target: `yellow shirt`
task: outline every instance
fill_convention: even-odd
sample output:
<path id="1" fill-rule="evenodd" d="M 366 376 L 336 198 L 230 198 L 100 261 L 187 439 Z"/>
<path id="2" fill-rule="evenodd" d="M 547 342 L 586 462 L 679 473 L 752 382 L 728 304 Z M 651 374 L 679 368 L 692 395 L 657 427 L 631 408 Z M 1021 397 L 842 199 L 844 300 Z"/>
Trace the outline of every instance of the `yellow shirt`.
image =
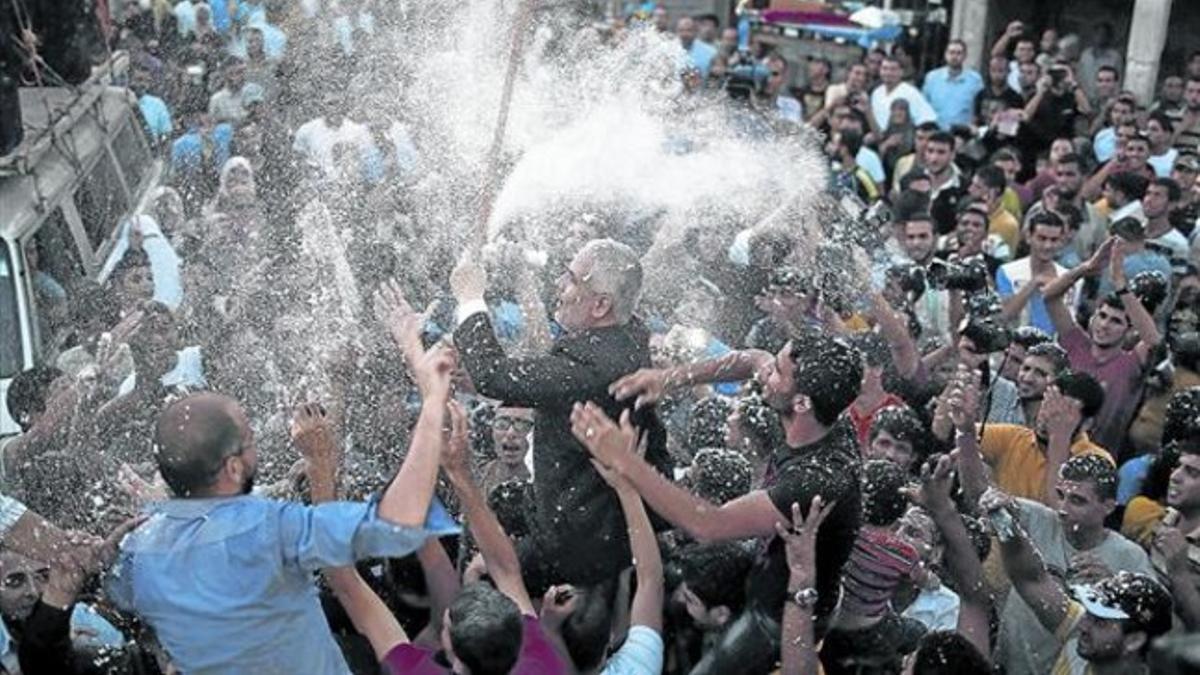
<path id="1" fill-rule="evenodd" d="M 1152 544 L 1155 531 L 1166 513 L 1165 507 L 1159 503 L 1144 496 L 1136 496 L 1129 502 L 1124 513 L 1120 531 L 1122 535 L 1148 549 Z"/>
<path id="2" fill-rule="evenodd" d="M 1050 675 L 1079 675 L 1093 672 L 1091 665 L 1083 662 L 1076 652 L 1076 643 L 1074 639 L 1080 621 L 1085 613 L 1084 606 L 1075 600 L 1070 600 L 1067 614 L 1055 632 L 1055 637 L 1063 646 L 1053 667 Z"/>
<path id="3" fill-rule="evenodd" d="M 1020 198 L 1016 191 L 1011 187 L 1006 187 L 1001 197 L 1001 206 L 1008 212 L 1019 222 L 1023 219 L 1023 215 Z M 1015 257 L 1015 249 L 1013 252 Z"/>
<path id="4" fill-rule="evenodd" d="M 1020 227 L 1017 220 L 1004 206 L 1002 201 L 989 217 L 988 234 L 999 237 L 1008 247 L 1010 256 L 1015 258 L 1020 238 Z"/>
<path id="5" fill-rule="evenodd" d="M 1044 483 L 1047 460 L 1045 453 L 1039 445 L 1034 431 L 1025 426 L 1006 424 L 988 424 L 980 444 L 980 451 L 983 458 L 993 469 L 994 481 L 999 488 L 1010 495 L 1042 502 L 1044 495 Z M 1094 454 L 1102 456 L 1111 463 L 1113 459 L 1107 451 L 1092 442 L 1086 434 L 1080 434 L 1070 448 L 1071 456 Z"/>

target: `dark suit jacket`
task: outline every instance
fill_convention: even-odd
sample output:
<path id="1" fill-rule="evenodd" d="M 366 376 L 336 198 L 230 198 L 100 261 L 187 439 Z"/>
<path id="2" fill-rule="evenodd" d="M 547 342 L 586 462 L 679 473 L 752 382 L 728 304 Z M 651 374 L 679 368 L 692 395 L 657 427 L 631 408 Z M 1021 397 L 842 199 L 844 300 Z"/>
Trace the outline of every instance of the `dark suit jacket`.
<path id="1" fill-rule="evenodd" d="M 573 403 L 591 401 L 601 406 L 613 420 L 632 403 L 617 403 L 606 390 L 618 377 L 651 365 L 647 331 L 636 320 L 627 325 L 602 328 L 559 338 L 547 354 L 529 358 L 509 358 L 498 343 L 488 314 L 479 311 L 460 325 L 454 335 L 460 358 L 479 393 L 510 405 L 535 408 L 534 473 L 536 509 L 535 532 L 541 554 L 555 562 L 557 576 L 563 581 L 585 585 L 612 578 L 631 561 L 626 526 L 617 497 L 589 463 L 590 453 L 571 435 L 569 418 Z M 647 460 L 669 477 L 670 463 L 666 450 L 666 432 L 652 409 L 645 409 L 633 415 L 633 423 L 649 435 Z"/>

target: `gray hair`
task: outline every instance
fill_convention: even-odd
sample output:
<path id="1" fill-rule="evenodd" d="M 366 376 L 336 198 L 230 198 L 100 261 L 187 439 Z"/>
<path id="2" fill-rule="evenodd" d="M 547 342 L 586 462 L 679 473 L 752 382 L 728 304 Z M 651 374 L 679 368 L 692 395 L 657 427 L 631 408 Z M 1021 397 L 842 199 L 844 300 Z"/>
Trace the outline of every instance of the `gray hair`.
<path id="1" fill-rule="evenodd" d="M 614 314 L 618 321 L 622 323 L 629 321 L 639 300 L 643 279 L 643 271 L 639 258 L 632 248 L 612 239 L 593 239 L 585 244 L 578 255 L 587 257 L 591 264 L 587 280 L 588 286 L 595 292 L 605 294 L 611 298 Z"/>

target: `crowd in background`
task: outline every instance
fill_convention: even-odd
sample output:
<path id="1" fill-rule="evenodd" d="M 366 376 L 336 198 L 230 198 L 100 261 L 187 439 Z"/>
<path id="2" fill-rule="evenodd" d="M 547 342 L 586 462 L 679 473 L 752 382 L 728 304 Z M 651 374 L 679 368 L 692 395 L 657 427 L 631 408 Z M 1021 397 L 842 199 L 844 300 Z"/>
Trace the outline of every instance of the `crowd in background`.
<path id="1" fill-rule="evenodd" d="M 514 227 L 481 252 L 428 219 L 429 163 L 441 139 L 371 96 L 405 79 L 399 36 L 421 10 L 402 2 L 149 1 L 108 7 L 107 47 L 129 53 L 128 89 L 165 172 L 145 211 L 122 223 L 100 283 L 31 246 L 43 357 L 8 388 L 7 408 L 24 433 L 0 441 L 0 672 L 17 673 L 822 673 L 1151 673 L 1174 658 L 1170 640 L 1200 627 L 1200 51 L 1175 71 L 1164 63 L 1159 94 L 1148 106 L 1121 88 L 1124 66 L 1111 29 L 1081 39 L 1012 22 L 996 40 L 982 73 L 969 69 L 965 43 L 950 40 L 938 68 L 917 73 L 903 43 L 866 51 L 859 62 L 795 61 L 716 17 L 674 17 L 652 4 L 584 29 L 615 45 L 633 31 L 657 31 L 679 46 L 679 96 L 699 105 L 748 107 L 778 126 L 818 130 L 829 167 L 829 195 L 856 197 L 853 238 L 827 224 L 832 260 L 862 260 L 831 271 L 784 221 L 735 229 L 697 221 L 665 255 L 647 226 L 605 213 L 565 213 L 537 262 Z M 667 260 L 688 278 L 655 288 L 652 273 Z"/>

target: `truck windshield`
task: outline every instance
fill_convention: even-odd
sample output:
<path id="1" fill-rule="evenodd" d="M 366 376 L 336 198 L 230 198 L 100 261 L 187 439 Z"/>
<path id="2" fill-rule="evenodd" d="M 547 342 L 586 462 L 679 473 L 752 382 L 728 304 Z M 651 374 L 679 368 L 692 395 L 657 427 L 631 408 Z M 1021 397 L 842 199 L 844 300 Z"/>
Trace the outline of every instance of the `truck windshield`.
<path id="1" fill-rule="evenodd" d="M 0 241 L 0 315 L 6 318 L 0 322 L 0 377 L 7 378 L 14 376 L 22 370 L 23 365 L 20 323 L 17 319 L 17 297 L 18 287 L 15 277 L 15 269 L 10 257 L 11 253 L 7 245 Z"/>

